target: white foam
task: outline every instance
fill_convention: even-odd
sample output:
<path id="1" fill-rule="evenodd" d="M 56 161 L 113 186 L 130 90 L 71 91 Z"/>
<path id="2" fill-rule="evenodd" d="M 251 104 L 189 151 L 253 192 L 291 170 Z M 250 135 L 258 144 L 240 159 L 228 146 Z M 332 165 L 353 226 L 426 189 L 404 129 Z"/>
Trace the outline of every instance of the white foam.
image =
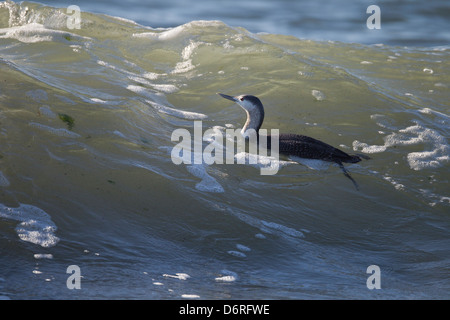
<path id="1" fill-rule="evenodd" d="M 160 76 L 164 74 L 159 74 L 151 72 L 147 72 L 142 75 L 142 76 L 147 79 L 154 80 L 155 80 Z"/>
<path id="2" fill-rule="evenodd" d="M 194 69 L 196 67 L 192 64 L 192 60 L 190 58 L 189 60 L 185 60 L 177 63 L 174 69 L 171 73 L 173 74 L 184 73 Z"/>
<path id="3" fill-rule="evenodd" d="M 201 179 L 201 182 L 197 183 L 196 186 L 195 186 L 197 190 L 205 192 L 219 193 L 223 193 L 224 191 L 223 187 L 218 183 L 216 179 L 215 179 L 206 172 L 206 169 L 204 165 L 198 164 L 193 164 L 195 165 L 190 165 L 186 166 L 186 169 L 192 174 L 197 177 Z"/>
<path id="4" fill-rule="evenodd" d="M 416 124 L 397 131 L 384 137 L 384 145 L 371 145 L 355 140 L 353 143 L 353 150 L 365 153 L 377 153 L 386 151 L 387 148 L 398 146 L 414 146 L 412 145 L 422 146 L 426 150 L 411 152 L 407 154 L 407 160 L 411 169 L 418 170 L 441 167 L 450 161 L 450 147 L 447 142 L 447 139 L 436 130 L 427 128 L 416 121 Z M 437 122 L 446 126 L 448 122 L 449 117 L 442 113 L 433 111 L 427 107 L 418 111 L 423 114 L 431 114 L 439 118 Z M 386 117 L 379 115 L 372 115 L 371 118 L 377 121 L 378 125 L 388 128 L 392 128 L 390 121 Z M 380 119 L 382 119 L 380 124 Z"/>
<path id="5" fill-rule="evenodd" d="M 235 277 L 231 276 L 224 276 L 220 277 L 216 277 L 215 280 L 221 282 L 234 282 L 236 280 Z"/>
<path id="6" fill-rule="evenodd" d="M 380 145 L 370 145 L 366 143 L 363 143 L 357 140 L 356 140 L 352 142 L 353 148 L 354 151 L 359 151 L 365 153 L 378 153 L 383 152 L 388 148 L 384 145 L 382 146 Z"/>
<path id="7" fill-rule="evenodd" d="M 440 148 L 432 151 L 414 152 L 408 154 L 407 159 L 411 169 L 416 170 L 420 170 L 428 168 L 436 168 L 442 166 L 450 160 L 449 155 L 448 147 L 444 148 L 445 147 L 440 147 Z"/>
<path id="8" fill-rule="evenodd" d="M 150 92 L 145 88 L 141 86 L 133 85 L 128 85 L 126 89 L 127 89 L 133 92 L 141 95 L 148 98 L 153 98 L 155 94 L 152 92 Z"/>
<path id="9" fill-rule="evenodd" d="M 287 161 L 276 159 L 275 157 L 267 156 L 244 152 L 240 152 L 235 154 L 234 158 L 235 158 L 236 163 L 241 164 L 245 164 L 250 165 L 257 168 L 269 170 L 276 172 L 283 166 L 295 163 L 291 161 Z"/>
<path id="10" fill-rule="evenodd" d="M 223 23 L 219 21 L 213 21 L 199 20 L 197 21 L 192 21 L 186 24 L 178 26 L 173 28 L 168 29 L 164 29 L 154 30 L 159 32 L 150 32 L 138 33 L 132 34 L 133 37 L 140 38 L 146 38 L 159 41 L 166 41 L 175 38 L 179 36 L 184 32 L 191 28 L 198 27 L 206 27 L 223 25 Z"/>
<path id="11" fill-rule="evenodd" d="M 7 207 L 0 203 L 0 217 L 21 222 L 16 228 L 18 235 L 21 240 L 37 244 L 43 247 L 50 247 L 54 246 L 59 242 L 59 238 L 54 235 L 54 233 L 57 229 L 50 217 L 46 212 L 39 208 L 31 205 L 23 204 L 16 208 Z"/>
<path id="12" fill-rule="evenodd" d="M 137 76 L 133 75 L 129 75 L 128 78 L 136 82 L 152 88 L 158 91 L 165 93 L 173 93 L 178 91 L 179 89 L 175 85 L 167 84 L 155 84 L 151 82 L 144 78 Z M 136 90 L 140 91 L 139 90 L 138 88 L 133 88 L 133 85 L 129 90 L 136 92 Z"/>
<path id="13" fill-rule="evenodd" d="M 4 28 L 0 29 L 0 38 L 16 39 L 17 40 L 24 43 L 33 43 L 51 41 L 57 40 L 61 40 L 67 41 L 67 38 L 79 40 L 84 40 L 91 39 L 86 37 L 82 37 L 73 33 L 51 29 L 46 28 L 44 25 L 37 23 L 32 23 L 24 25 L 15 27 Z"/>
<path id="14" fill-rule="evenodd" d="M 405 188 L 405 186 L 403 184 L 399 183 L 392 178 L 392 177 L 386 175 L 382 177 L 384 178 L 383 179 L 389 182 L 398 190 L 404 190 Z"/>
<path id="15" fill-rule="evenodd" d="M 234 46 L 230 44 L 229 40 L 228 39 L 224 42 L 223 47 L 225 49 L 233 49 L 234 47 Z"/>
<path id="16" fill-rule="evenodd" d="M 181 297 L 187 299 L 196 299 L 201 297 L 199 295 L 191 294 L 182 294 Z"/>
<path id="17" fill-rule="evenodd" d="M 51 254 L 34 254 L 34 258 L 37 259 L 53 259 L 53 255 Z"/>
<path id="18" fill-rule="evenodd" d="M 164 30 L 166 31 L 158 32 L 150 32 L 138 33 L 132 34 L 132 37 L 141 38 L 146 38 L 154 40 L 163 41 L 167 40 L 172 39 L 180 35 L 185 29 L 184 25 L 179 26 L 174 28 Z"/>
<path id="19" fill-rule="evenodd" d="M 202 42 L 195 42 L 191 40 L 190 44 L 184 48 L 182 52 L 182 56 L 183 60 L 187 60 L 191 58 L 196 48 L 197 49 L 201 44 L 205 44 Z"/>
<path id="20" fill-rule="evenodd" d="M 71 47 L 73 52 L 79 53 L 82 48 L 82 46 L 78 45 L 72 45 L 69 47 Z"/>
<path id="21" fill-rule="evenodd" d="M 312 90 L 311 94 L 315 97 L 317 101 L 321 101 L 325 99 L 326 98 L 325 94 L 318 90 Z"/>
<path id="22" fill-rule="evenodd" d="M 184 48 L 181 54 L 182 56 L 183 61 L 177 63 L 174 69 L 171 73 L 174 74 L 184 73 L 193 70 L 195 67 L 192 62 L 192 56 L 194 53 L 195 49 L 196 49 L 201 45 L 206 43 L 202 42 L 195 42 L 191 40 L 190 44 Z"/>
<path id="23" fill-rule="evenodd" d="M 234 272 L 227 270 L 221 270 L 222 276 L 218 277 L 215 278 L 215 281 L 222 282 L 233 282 L 237 280 L 238 278 L 237 274 Z"/>
<path id="24" fill-rule="evenodd" d="M 178 91 L 179 89 L 175 85 L 167 84 L 151 84 L 151 85 L 155 90 L 166 93 L 173 93 Z"/>
<path id="25" fill-rule="evenodd" d="M 425 144 L 430 150 L 416 152 L 412 152 L 407 155 L 407 159 L 411 169 L 417 170 L 440 167 L 447 163 L 450 159 L 450 148 L 446 141 L 446 138 L 441 135 L 435 130 L 426 128 L 418 124 L 399 130 L 399 134 L 395 133 L 390 135 L 385 138 L 385 144 L 388 146 Z"/>
<path id="26" fill-rule="evenodd" d="M 29 125 L 40 129 L 49 132 L 54 135 L 59 136 L 73 138 L 79 138 L 82 136 L 80 135 L 64 128 L 55 128 L 45 125 L 33 122 L 30 122 Z"/>
<path id="27" fill-rule="evenodd" d="M 173 278 L 181 280 L 186 280 L 191 277 L 188 274 L 184 273 L 176 273 L 175 275 L 165 274 L 163 274 L 163 276 L 169 278 Z"/>
<path id="28" fill-rule="evenodd" d="M 109 102 L 98 98 L 90 98 L 90 99 L 93 103 L 102 104 L 106 104 Z"/>

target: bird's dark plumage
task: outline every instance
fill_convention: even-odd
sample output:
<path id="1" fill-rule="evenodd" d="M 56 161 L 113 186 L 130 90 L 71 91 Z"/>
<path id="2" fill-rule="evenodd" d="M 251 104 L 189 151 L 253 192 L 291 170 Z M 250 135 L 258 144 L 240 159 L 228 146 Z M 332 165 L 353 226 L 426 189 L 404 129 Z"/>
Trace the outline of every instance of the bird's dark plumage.
<path id="1" fill-rule="evenodd" d="M 317 159 L 325 161 L 347 163 L 356 163 L 362 160 L 360 157 L 355 155 L 350 155 L 332 146 L 321 141 L 307 136 L 295 134 L 279 134 L 279 153 L 288 156 L 296 156 L 302 158 L 313 159 Z M 270 143 L 271 139 L 268 139 L 268 148 L 270 148 Z"/>
<path id="2" fill-rule="evenodd" d="M 336 162 L 343 171 L 344 175 L 352 181 L 356 189 L 359 190 L 359 186 L 344 166 L 343 163 L 356 163 L 361 161 L 361 157 L 358 155 L 350 155 L 332 146 L 321 141 L 307 136 L 295 134 L 279 134 L 279 153 L 286 156 L 294 156 L 307 159 L 314 159 L 331 162 Z M 271 139 L 269 135 L 267 138 L 267 148 L 271 149 Z M 363 158 L 369 159 L 364 156 Z"/>

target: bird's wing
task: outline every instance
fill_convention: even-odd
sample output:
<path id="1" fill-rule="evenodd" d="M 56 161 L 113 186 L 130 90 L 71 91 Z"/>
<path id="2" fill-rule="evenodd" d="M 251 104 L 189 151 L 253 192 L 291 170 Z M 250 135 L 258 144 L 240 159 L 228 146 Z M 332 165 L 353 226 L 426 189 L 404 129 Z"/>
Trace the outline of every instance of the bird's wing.
<path id="1" fill-rule="evenodd" d="M 304 158 L 313 159 L 318 159 L 336 162 L 345 162 L 353 160 L 353 156 L 350 155 L 334 147 L 319 140 L 306 136 L 294 134 L 280 134 L 279 139 L 279 153 L 282 154 Z"/>

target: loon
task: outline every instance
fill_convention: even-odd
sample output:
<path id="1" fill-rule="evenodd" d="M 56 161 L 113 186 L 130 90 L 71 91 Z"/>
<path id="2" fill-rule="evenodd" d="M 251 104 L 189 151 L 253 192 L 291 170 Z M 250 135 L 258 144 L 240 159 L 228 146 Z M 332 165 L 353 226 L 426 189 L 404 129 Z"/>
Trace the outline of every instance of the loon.
<path id="1" fill-rule="evenodd" d="M 293 156 L 308 159 L 315 159 L 329 162 L 333 162 L 339 165 L 345 176 L 351 180 L 358 191 L 359 189 L 358 185 L 344 166 L 343 163 L 355 163 L 359 162 L 363 159 L 369 159 L 369 157 L 362 155 L 350 155 L 332 146 L 321 141 L 307 136 L 296 134 L 279 134 L 279 153 L 285 156 L 289 157 Z M 247 95 L 231 96 L 221 93 L 217 93 L 221 96 L 236 103 L 246 111 L 247 119 L 245 124 L 241 132 L 244 136 L 247 130 L 252 129 L 256 131 L 257 137 L 264 118 L 264 109 L 260 99 L 252 95 Z M 268 139 L 267 147 L 270 149 L 270 143 L 271 139 Z"/>

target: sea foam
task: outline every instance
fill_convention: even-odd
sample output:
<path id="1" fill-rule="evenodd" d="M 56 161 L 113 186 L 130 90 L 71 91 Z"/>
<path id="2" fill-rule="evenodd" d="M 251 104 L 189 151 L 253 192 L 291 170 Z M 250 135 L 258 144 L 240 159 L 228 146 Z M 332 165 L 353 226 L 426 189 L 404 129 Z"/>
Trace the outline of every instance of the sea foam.
<path id="1" fill-rule="evenodd" d="M 0 38 L 15 39 L 21 42 L 26 43 L 32 43 L 53 41 L 57 40 L 62 41 L 68 41 L 68 39 L 87 40 L 91 38 L 89 38 L 80 36 L 73 33 L 51 29 L 46 28 L 44 25 L 37 23 L 31 23 L 16 27 L 4 28 L 0 29 Z"/>
<path id="2" fill-rule="evenodd" d="M 406 155 L 407 162 L 411 169 L 418 170 L 441 167 L 450 161 L 450 148 L 445 137 L 437 130 L 431 129 L 415 120 L 416 124 L 406 127 L 384 137 L 384 145 L 371 145 L 357 140 L 353 141 L 353 150 L 365 153 L 378 153 L 385 152 L 388 148 L 398 146 L 417 146 L 423 150 L 411 152 Z M 431 110 L 426 108 L 419 111 L 426 114 L 432 114 Z"/>
<path id="3" fill-rule="evenodd" d="M 195 188 L 200 191 L 216 193 L 222 193 L 224 192 L 224 188 L 217 181 L 217 180 L 207 173 L 205 166 L 200 164 L 201 165 L 192 165 L 186 166 L 186 169 L 193 175 L 201 179 L 201 181 L 200 182 L 196 184 Z"/>
<path id="4" fill-rule="evenodd" d="M 59 238 L 54 235 L 57 229 L 51 218 L 46 212 L 39 208 L 31 205 L 23 204 L 16 208 L 8 207 L 0 203 L 0 217 L 13 220 L 20 222 L 16 229 L 17 234 L 21 240 L 42 246 L 43 247 L 53 247 L 59 242 Z"/>

